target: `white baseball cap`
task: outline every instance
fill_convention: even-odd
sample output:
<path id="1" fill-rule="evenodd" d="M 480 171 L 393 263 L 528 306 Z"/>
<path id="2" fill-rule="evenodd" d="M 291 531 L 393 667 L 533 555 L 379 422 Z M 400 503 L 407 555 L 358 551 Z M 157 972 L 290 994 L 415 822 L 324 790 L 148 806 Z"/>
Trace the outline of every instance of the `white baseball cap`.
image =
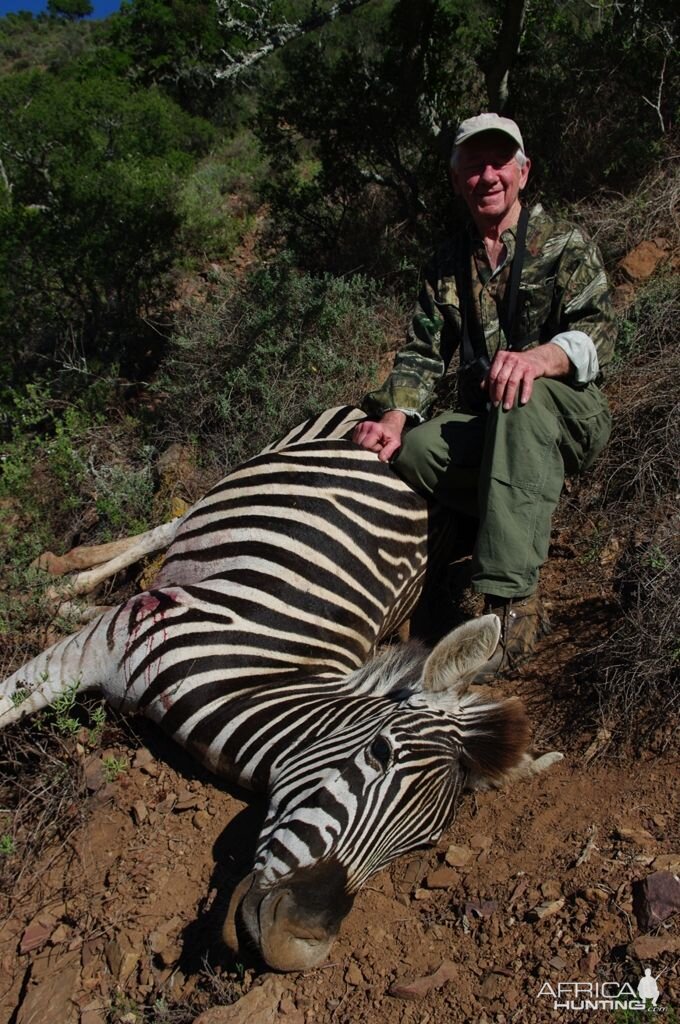
<path id="1" fill-rule="evenodd" d="M 474 117 L 467 119 L 460 123 L 453 144 L 455 148 L 480 133 L 490 131 L 496 131 L 501 132 L 508 136 L 524 151 L 523 139 L 518 125 L 512 120 L 501 116 L 495 113 L 483 113 Z"/>

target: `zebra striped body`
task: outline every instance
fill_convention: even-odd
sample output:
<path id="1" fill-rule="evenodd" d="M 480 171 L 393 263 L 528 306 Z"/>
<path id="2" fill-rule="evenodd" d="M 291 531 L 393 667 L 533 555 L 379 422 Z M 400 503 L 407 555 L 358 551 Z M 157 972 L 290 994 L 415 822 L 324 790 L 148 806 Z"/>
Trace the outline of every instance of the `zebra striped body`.
<path id="1" fill-rule="evenodd" d="M 29 663 L 0 686 L 0 726 L 48 704 L 75 679 L 82 690 L 98 687 L 117 708 L 144 713 L 214 772 L 239 784 L 270 792 L 270 805 L 241 909 L 246 927 L 270 965 L 285 969 L 322 960 L 357 890 L 369 875 L 400 854 L 437 837 L 448 823 L 470 764 L 497 774 L 517 762 L 526 744 L 526 722 L 516 704 L 489 705 L 461 692 L 462 671 L 487 658 L 498 638 L 497 620 L 488 617 L 453 643 L 449 637 L 428 657 L 418 646 L 376 655 L 376 645 L 408 616 L 421 591 L 428 562 L 429 508 L 383 462 L 341 437 L 361 414 L 342 410 L 327 414 L 238 468 L 195 505 L 180 522 L 156 584 Z"/>

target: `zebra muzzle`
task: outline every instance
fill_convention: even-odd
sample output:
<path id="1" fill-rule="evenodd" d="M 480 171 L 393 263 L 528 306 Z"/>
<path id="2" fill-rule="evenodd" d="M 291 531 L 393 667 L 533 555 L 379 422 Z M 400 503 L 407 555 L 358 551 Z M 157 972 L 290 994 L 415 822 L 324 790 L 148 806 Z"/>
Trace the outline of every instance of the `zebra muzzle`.
<path id="1" fill-rule="evenodd" d="M 257 886 L 256 873 L 250 873 L 234 890 L 223 928 L 223 939 L 232 952 L 240 950 L 239 931 L 256 947 L 269 967 L 281 971 L 300 970 L 318 966 L 325 961 L 336 937 L 343 914 L 336 918 L 335 914 L 312 912 L 301 906 L 294 887 L 283 884 L 271 889 L 262 889 Z"/>
<path id="2" fill-rule="evenodd" d="M 230 951 L 236 955 L 239 951 L 240 944 L 237 932 L 236 919 L 239 908 L 244 898 L 251 888 L 255 880 L 256 872 L 251 872 L 238 883 L 232 894 L 222 930 L 222 937 L 225 944 Z"/>

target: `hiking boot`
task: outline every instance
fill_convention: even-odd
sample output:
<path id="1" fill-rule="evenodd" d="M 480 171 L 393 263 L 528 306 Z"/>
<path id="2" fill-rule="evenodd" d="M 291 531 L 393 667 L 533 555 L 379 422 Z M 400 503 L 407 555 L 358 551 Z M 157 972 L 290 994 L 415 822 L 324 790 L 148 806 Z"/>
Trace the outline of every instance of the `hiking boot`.
<path id="1" fill-rule="evenodd" d="M 478 670 L 471 682 L 477 684 L 489 683 L 497 676 L 515 668 L 533 652 L 538 636 L 550 634 L 550 624 L 542 602 L 536 593 L 526 597 L 511 599 L 487 596 L 485 600 L 484 614 L 497 614 L 501 622 L 501 636 L 496 650 L 490 659 Z"/>

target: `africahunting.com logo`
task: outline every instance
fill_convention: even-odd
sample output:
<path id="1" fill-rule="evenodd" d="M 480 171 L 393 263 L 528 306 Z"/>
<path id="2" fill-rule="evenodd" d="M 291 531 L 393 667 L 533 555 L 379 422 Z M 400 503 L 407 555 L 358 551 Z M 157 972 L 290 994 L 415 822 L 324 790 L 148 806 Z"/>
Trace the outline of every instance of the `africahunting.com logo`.
<path id="1" fill-rule="evenodd" d="M 602 1010 L 651 1011 L 663 1013 L 665 1008 L 657 1005 L 660 995 L 658 979 L 652 976 L 650 968 L 646 968 L 636 987 L 626 982 L 607 981 L 599 982 L 576 981 L 544 982 L 537 997 L 552 1000 L 552 1005 L 555 1010 L 568 1010 L 573 1012 Z"/>

